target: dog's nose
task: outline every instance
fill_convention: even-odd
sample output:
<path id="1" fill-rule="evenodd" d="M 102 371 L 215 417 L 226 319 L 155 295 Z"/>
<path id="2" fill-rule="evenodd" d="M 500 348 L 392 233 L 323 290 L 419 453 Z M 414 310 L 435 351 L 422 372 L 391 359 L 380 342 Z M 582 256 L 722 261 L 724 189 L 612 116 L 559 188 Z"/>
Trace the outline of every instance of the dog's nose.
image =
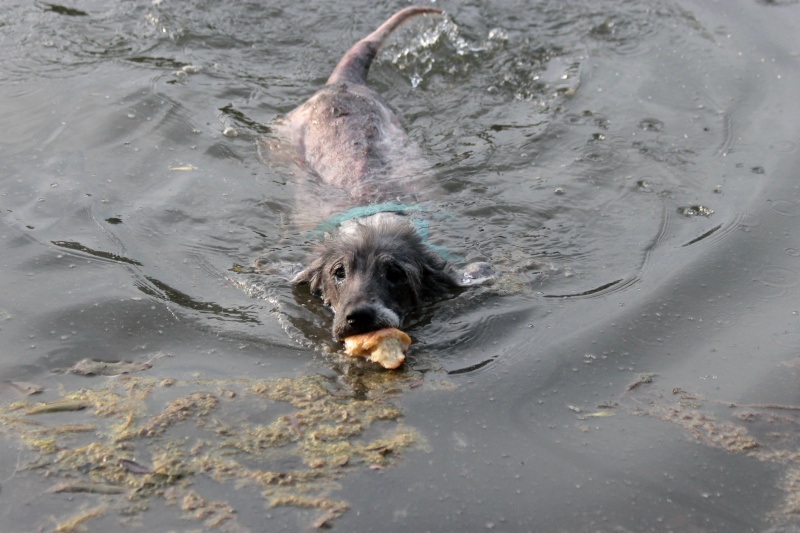
<path id="1" fill-rule="evenodd" d="M 361 306 L 349 311 L 346 316 L 347 328 L 355 334 L 369 331 L 374 328 L 376 321 L 376 312 L 372 307 L 366 306 Z"/>

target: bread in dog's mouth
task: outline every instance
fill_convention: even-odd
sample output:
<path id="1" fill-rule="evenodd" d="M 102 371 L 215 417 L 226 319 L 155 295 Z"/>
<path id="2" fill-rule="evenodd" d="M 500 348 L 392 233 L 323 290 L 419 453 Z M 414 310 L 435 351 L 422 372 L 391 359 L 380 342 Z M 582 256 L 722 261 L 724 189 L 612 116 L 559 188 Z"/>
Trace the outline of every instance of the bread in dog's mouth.
<path id="1" fill-rule="evenodd" d="M 407 351 L 411 343 L 410 337 L 404 332 L 395 328 L 386 328 L 380 330 L 348 337 L 344 339 L 345 353 L 355 357 L 364 357 L 368 360 L 379 364 L 387 369 L 395 369 L 402 365 Z"/>

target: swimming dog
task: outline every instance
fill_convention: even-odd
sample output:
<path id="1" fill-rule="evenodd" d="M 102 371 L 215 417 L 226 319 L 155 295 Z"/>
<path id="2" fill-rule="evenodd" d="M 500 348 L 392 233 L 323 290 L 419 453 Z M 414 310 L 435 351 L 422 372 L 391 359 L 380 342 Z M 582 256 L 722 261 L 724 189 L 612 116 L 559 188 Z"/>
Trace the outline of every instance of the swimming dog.
<path id="1" fill-rule="evenodd" d="M 474 263 L 456 272 L 422 237 L 412 218 L 398 202 L 375 203 L 386 197 L 385 192 L 407 177 L 398 171 L 398 163 L 409 155 L 407 136 L 391 106 L 375 91 L 367 86 L 368 70 L 381 45 L 398 26 L 411 17 L 427 13 L 439 14 L 442 10 L 431 7 L 408 7 L 396 13 L 345 53 L 322 88 L 307 101 L 286 116 L 280 127 L 281 133 L 296 149 L 296 159 L 304 169 L 323 183 L 345 190 L 355 206 L 350 215 L 343 214 L 333 230 L 327 233 L 318 256 L 291 280 L 293 284 L 308 284 L 312 293 L 320 296 L 334 311 L 333 334 L 339 339 L 388 327 L 400 327 L 407 316 L 424 301 L 440 297 L 460 287 L 472 286 L 491 280 L 493 270 L 487 263 Z"/>

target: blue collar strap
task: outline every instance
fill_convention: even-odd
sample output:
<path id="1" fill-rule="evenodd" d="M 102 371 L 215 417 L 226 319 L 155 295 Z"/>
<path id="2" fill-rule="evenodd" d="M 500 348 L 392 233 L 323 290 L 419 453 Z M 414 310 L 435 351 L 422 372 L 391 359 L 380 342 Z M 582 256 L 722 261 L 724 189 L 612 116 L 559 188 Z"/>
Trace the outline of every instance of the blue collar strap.
<path id="1" fill-rule="evenodd" d="M 429 212 L 429 210 L 417 204 L 408 204 L 394 201 L 386 202 L 355 207 L 344 212 L 336 214 L 326 219 L 317 225 L 316 229 L 312 232 L 315 236 L 320 237 L 333 231 L 347 221 L 372 216 L 377 214 L 390 212 L 405 215 L 422 212 Z M 411 216 L 411 222 L 421 239 L 429 247 L 434 250 L 443 258 L 447 260 L 452 260 L 452 256 L 443 247 L 427 242 L 429 233 L 427 219 Z"/>
<path id="2" fill-rule="evenodd" d="M 392 201 L 355 207 L 341 213 L 338 213 L 326 219 L 317 225 L 315 232 L 321 235 L 336 229 L 344 222 L 350 220 L 367 217 L 380 213 L 388 212 L 401 213 L 406 213 L 418 211 L 426 211 L 422 206 Z"/>

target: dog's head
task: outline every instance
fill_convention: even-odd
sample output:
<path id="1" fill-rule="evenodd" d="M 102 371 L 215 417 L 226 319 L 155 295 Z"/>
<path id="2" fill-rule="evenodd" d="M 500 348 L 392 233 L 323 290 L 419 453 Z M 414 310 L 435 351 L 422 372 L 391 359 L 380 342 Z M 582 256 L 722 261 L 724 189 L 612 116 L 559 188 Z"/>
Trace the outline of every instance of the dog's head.
<path id="1" fill-rule="evenodd" d="M 424 243 L 414 227 L 403 217 L 395 216 L 382 220 L 363 222 L 354 221 L 336 235 L 327 239 L 318 258 L 293 278 L 292 282 L 296 284 L 308 283 L 312 293 L 319 295 L 334 311 L 333 334 L 338 339 L 387 327 L 400 327 L 407 315 L 424 300 L 438 297 L 458 287 L 484 281 L 451 270 L 440 256 Z"/>

